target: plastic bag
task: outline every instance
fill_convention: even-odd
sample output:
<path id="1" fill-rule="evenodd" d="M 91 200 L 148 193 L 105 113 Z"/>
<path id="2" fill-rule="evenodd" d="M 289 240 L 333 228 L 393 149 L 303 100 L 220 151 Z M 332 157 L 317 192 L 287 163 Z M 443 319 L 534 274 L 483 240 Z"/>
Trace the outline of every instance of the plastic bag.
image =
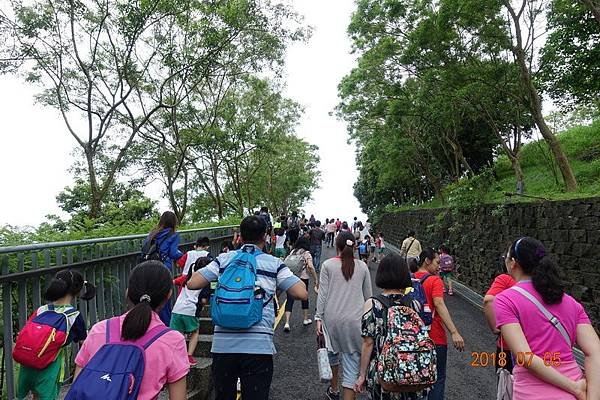
<path id="1" fill-rule="evenodd" d="M 513 396 L 513 387 L 514 379 L 512 374 L 507 370 L 503 368 L 499 368 L 497 372 L 499 378 L 498 383 L 497 400 L 512 400 Z"/>

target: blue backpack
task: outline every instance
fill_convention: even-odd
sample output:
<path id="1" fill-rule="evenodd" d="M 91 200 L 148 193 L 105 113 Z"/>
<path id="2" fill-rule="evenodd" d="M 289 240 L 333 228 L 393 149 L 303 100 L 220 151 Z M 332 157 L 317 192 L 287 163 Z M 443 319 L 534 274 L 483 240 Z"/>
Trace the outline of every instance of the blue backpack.
<path id="1" fill-rule="evenodd" d="M 145 368 L 145 350 L 159 338 L 171 330 L 163 325 L 157 326 L 151 329 L 142 337 L 134 341 L 122 341 L 121 336 L 121 326 L 119 317 L 106 320 L 106 343 L 102 346 L 81 371 L 66 396 L 64 400 L 90 400 L 94 399 L 135 400 L 138 396 Z"/>
<path id="2" fill-rule="evenodd" d="M 268 302 L 264 301 L 265 291 L 256 285 L 257 271 L 256 255 L 261 254 L 261 250 L 257 250 L 252 246 L 244 246 L 225 267 L 219 277 L 215 292 L 211 299 L 211 316 L 214 324 L 227 329 L 247 329 L 262 320 L 263 308 Z"/>
<path id="3" fill-rule="evenodd" d="M 359 254 L 367 254 L 368 252 L 367 243 L 363 242 L 359 244 L 358 248 Z"/>
<path id="4" fill-rule="evenodd" d="M 427 326 L 431 325 L 433 321 L 433 312 L 431 308 L 433 306 L 428 304 L 424 289 L 422 285 L 432 274 L 427 274 L 420 279 L 416 278 L 411 273 L 411 278 L 413 289 L 412 296 L 421 304 L 421 308 L 417 311 L 419 315 L 423 321 Z"/>

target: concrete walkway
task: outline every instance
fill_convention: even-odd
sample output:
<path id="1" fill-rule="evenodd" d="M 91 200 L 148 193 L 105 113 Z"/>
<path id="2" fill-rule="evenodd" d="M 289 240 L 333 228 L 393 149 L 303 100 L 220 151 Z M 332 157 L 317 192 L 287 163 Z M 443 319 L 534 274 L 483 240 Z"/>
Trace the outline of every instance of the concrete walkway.
<path id="1" fill-rule="evenodd" d="M 465 341 L 465 351 L 461 353 L 449 346 L 445 398 L 449 400 L 474 399 L 495 399 L 496 376 L 493 367 L 471 367 L 472 352 L 495 352 L 494 337 L 486 327 L 482 312 L 458 296 L 446 296 L 446 302 L 453 319 Z M 275 368 L 271 390 L 271 400 L 302 400 L 325 399 L 326 384 L 320 383 L 317 370 L 316 353 L 317 348 L 314 323 L 306 328 L 302 324 L 302 314 L 300 302 L 294 304 L 291 322 L 291 333 L 283 333 L 284 320 L 276 327 L 275 342 L 278 353 L 275 357 Z M 316 295 L 313 290 L 313 282 L 311 282 L 310 297 L 311 318 L 313 317 L 316 304 Z M 323 248 L 323 260 L 335 255 L 333 249 Z M 372 279 L 374 283 L 377 264 L 370 264 Z"/>

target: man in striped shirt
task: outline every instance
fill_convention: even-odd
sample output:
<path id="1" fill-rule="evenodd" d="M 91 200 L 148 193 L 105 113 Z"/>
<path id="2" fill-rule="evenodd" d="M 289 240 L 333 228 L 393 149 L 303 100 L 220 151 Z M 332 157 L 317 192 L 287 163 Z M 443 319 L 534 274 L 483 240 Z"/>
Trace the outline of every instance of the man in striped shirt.
<path id="1" fill-rule="evenodd" d="M 212 344 L 213 362 L 213 378 L 216 400 L 229 400 L 235 398 L 237 379 L 241 381 L 242 399 L 247 400 L 267 400 L 273 373 L 273 356 L 276 352 L 273 342 L 273 329 L 275 318 L 275 311 L 273 305 L 265 304 L 261 321 L 249 328 L 232 330 L 216 325 Z M 265 302 L 272 302 L 277 290 L 286 291 L 293 297 L 299 300 L 306 300 L 308 295 L 305 285 L 277 258 L 262 252 L 265 243 L 267 228 L 264 219 L 256 216 L 249 216 L 244 219 L 239 227 L 243 245 L 240 250 L 221 254 L 207 266 L 194 273 L 188 284 L 188 289 L 198 289 L 208 286 L 211 281 L 216 281 L 227 266 L 236 256 L 239 251 L 250 251 L 256 256 L 257 276 L 256 285 L 263 289 Z"/>

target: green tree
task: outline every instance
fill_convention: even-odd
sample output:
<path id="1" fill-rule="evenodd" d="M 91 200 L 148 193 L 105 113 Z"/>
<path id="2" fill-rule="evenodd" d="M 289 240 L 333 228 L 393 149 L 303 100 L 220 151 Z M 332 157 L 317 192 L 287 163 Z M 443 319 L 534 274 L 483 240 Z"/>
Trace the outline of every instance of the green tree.
<path id="1" fill-rule="evenodd" d="M 594 20 L 589 11 L 581 2 L 575 2 L 564 0 L 553 0 L 548 12 L 547 19 L 550 32 L 544 46 L 541 51 L 541 65 L 540 78 L 543 83 L 543 88 L 562 108 L 569 109 L 578 106 L 588 106 L 599 107 L 600 103 L 600 25 L 599 21 Z"/>

